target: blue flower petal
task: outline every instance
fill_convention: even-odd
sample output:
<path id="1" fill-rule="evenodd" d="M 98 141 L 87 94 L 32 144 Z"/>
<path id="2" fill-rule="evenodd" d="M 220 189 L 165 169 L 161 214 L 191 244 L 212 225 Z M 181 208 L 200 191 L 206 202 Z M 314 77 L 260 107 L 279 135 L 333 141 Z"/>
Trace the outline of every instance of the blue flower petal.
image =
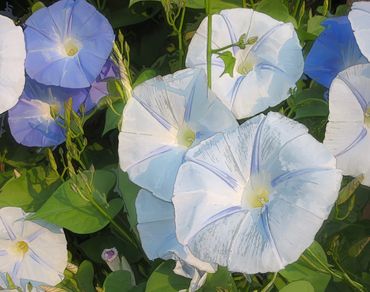
<path id="1" fill-rule="evenodd" d="M 79 107 L 85 100 L 88 93 L 88 89 L 69 89 L 52 86 L 47 86 L 40 84 L 27 77 L 24 91 L 17 105 L 9 111 L 9 116 L 8 120 L 11 132 L 17 142 L 26 146 L 33 147 L 46 147 L 58 145 L 64 142 L 65 138 L 65 130 L 59 125 L 63 122 L 59 119 L 55 120 L 51 114 L 51 105 L 58 109 L 61 116 L 64 112 L 64 104 L 71 96 L 73 101 L 73 109 L 77 112 Z"/>
<path id="2" fill-rule="evenodd" d="M 321 24 L 325 27 L 325 29 L 316 40 L 311 50 L 306 59 L 304 71 L 309 77 L 326 87 L 329 88 L 332 81 L 337 75 L 340 72 L 349 67 L 354 65 L 368 63 L 367 59 L 362 55 L 357 44 L 349 21 L 346 16 L 328 19 Z"/>
<path id="3" fill-rule="evenodd" d="M 25 35 L 27 52 L 26 65 L 26 70 L 29 76 L 39 82 L 48 85 L 60 86 L 70 88 L 80 88 L 89 87 L 95 80 L 102 68 L 112 50 L 114 35 L 112 28 L 106 18 L 102 15 L 91 5 L 84 0 L 61 0 L 49 7 L 41 9 L 29 17 L 26 23 Z"/>

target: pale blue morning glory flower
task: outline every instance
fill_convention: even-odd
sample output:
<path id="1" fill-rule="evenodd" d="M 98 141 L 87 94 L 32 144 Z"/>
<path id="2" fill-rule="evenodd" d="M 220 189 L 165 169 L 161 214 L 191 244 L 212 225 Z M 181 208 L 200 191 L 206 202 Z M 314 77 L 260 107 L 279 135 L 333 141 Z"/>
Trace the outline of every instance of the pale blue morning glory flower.
<path id="1" fill-rule="evenodd" d="M 184 164 L 180 167 L 175 186 L 173 200 L 176 218 L 176 231 L 179 242 L 188 247 L 193 254 L 201 260 L 227 266 L 230 271 L 251 274 L 261 272 L 277 271 L 296 260 L 307 247 L 311 245 L 317 232 L 328 215 L 338 195 L 342 176 L 340 171 L 335 168 L 335 159 L 325 147 L 308 134 L 306 127 L 277 113 L 270 112 L 267 116 L 261 115 L 249 120 L 236 129 L 218 134 L 202 142 L 187 153 Z"/>
<path id="2" fill-rule="evenodd" d="M 212 92 L 208 90 L 206 76 L 203 70 L 197 69 L 186 69 L 164 77 L 156 77 L 145 82 L 134 89 L 132 98 L 128 101 L 123 113 L 123 121 L 119 141 L 119 149 L 120 165 L 123 171 L 127 171 L 131 180 L 140 186 L 152 192 L 158 197 L 167 201 L 171 201 L 177 171 L 187 150 L 215 133 L 236 127 L 237 123 L 232 114 Z"/>
<path id="3" fill-rule="evenodd" d="M 327 19 L 321 24 L 326 28 L 319 36 L 314 43 L 306 59 L 305 64 L 304 72 L 312 79 L 326 87 L 329 88 L 332 81 L 337 75 L 341 71 L 353 65 L 367 63 L 367 61 L 360 51 L 351 28 L 350 22 L 346 16 Z"/>
<path id="4" fill-rule="evenodd" d="M 61 126 L 62 120 L 58 115 L 63 116 L 64 112 L 64 103 L 70 98 L 72 98 L 73 104 L 73 108 L 77 113 L 80 106 L 85 100 L 88 94 L 88 89 L 70 89 L 53 86 L 49 86 L 43 85 L 27 77 L 25 87 L 23 93 L 17 104 L 10 110 L 8 120 L 11 133 L 17 142 L 26 146 L 34 147 L 46 147 L 58 145 L 65 141 L 65 129 Z"/>
<path id="5" fill-rule="evenodd" d="M 192 285 L 194 289 L 190 289 L 193 291 L 200 287 L 208 272 L 212 273 L 215 272 L 215 266 L 201 261 L 192 255 L 188 248 L 179 243 L 176 237 L 174 208 L 172 203 L 160 199 L 156 197 L 151 193 L 145 190 L 140 190 L 136 200 L 136 208 L 138 223 L 137 227 L 139 232 L 142 245 L 145 252 L 150 260 L 161 258 L 166 260 L 171 259 L 177 261 L 177 265 L 174 271 L 179 274 L 193 279 Z"/>
<path id="6" fill-rule="evenodd" d="M 351 23 L 352 28 L 354 32 L 355 37 L 361 51 L 366 58 L 370 61 L 370 43 L 369 39 L 370 29 L 370 2 L 360 1 L 358 2 L 354 2 L 348 17 Z"/>
<path id="7" fill-rule="evenodd" d="M 70 88 L 80 88 L 89 87 L 96 79 L 112 50 L 114 35 L 112 28 L 107 19 L 102 15 L 91 5 L 84 0 L 61 0 L 46 8 L 42 8 L 30 16 L 26 22 L 25 36 L 27 53 L 26 62 L 26 71 L 29 76 L 39 82 L 48 85 L 52 85 Z"/>
<path id="8" fill-rule="evenodd" d="M 292 24 L 280 22 L 265 14 L 244 8 L 236 8 L 224 10 L 212 16 L 212 49 L 216 50 L 238 42 L 240 38 L 244 40 L 245 48 L 235 46 L 227 50 L 236 60 L 232 76 L 224 74 L 225 66 L 217 54 L 213 54 L 211 67 L 212 73 L 212 88 L 216 94 L 238 119 L 250 117 L 280 103 L 290 95 L 290 89 L 296 87 L 295 83 L 302 75 L 304 62 L 301 47 L 296 33 Z M 207 18 L 205 18 L 195 34 L 189 46 L 186 61 L 186 66 L 206 69 L 207 43 Z"/>
<path id="9" fill-rule="evenodd" d="M 370 186 L 370 137 L 369 133 L 370 129 L 370 64 L 360 64 L 349 68 L 339 73 L 337 77 L 333 80 L 329 93 L 329 120 L 326 129 L 324 144 L 335 155 L 337 162 L 337 167 L 342 170 L 345 175 L 358 176 L 362 174 L 364 175 L 363 185 Z"/>

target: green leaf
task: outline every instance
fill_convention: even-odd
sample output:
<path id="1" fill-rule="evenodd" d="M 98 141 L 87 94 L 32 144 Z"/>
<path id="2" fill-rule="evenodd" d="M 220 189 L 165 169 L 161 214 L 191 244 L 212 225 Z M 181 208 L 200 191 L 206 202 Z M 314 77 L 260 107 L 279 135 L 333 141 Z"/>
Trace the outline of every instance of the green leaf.
<path id="1" fill-rule="evenodd" d="M 364 175 L 361 175 L 356 177 L 352 180 L 345 186 L 341 189 L 337 200 L 337 205 L 340 205 L 344 203 L 353 195 L 356 190 L 361 184 L 364 179 Z"/>
<path id="2" fill-rule="evenodd" d="M 176 292 L 183 289 L 188 289 L 190 284 L 190 280 L 181 276 L 177 275 L 173 272 L 175 265 L 175 261 L 166 261 L 159 265 L 156 269 L 151 275 L 148 280 L 146 288 L 146 292 Z"/>
<path id="3" fill-rule="evenodd" d="M 236 291 L 237 289 L 235 283 L 231 274 L 227 269 L 223 267 L 219 267 L 219 268 L 216 273 L 210 273 L 207 275 L 207 279 L 204 285 L 204 286 L 199 290 L 204 292 L 209 291 Z"/>
<path id="4" fill-rule="evenodd" d="M 94 292 L 96 291 L 93 284 L 94 273 L 94 269 L 92 264 L 88 261 L 84 260 L 81 264 L 78 269 L 78 271 L 76 275 L 75 276 L 78 285 L 80 289 L 80 291 L 87 292 Z"/>
<path id="5" fill-rule="evenodd" d="M 137 219 L 135 203 L 137 195 L 140 189 L 137 185 L 131 182 L 128 176 L 128 174 L 117 168 L 118 190 L 120 194 L 125 203 L 125 211 L 127 215 L 131 228 L 136 231 L 137 221 Z"/>
<path id="6" fill-rule="evenodd" d="M 370 241 L 370 237 L 368 236 L 356 242 L 349 248 L 348 253 L 351 257 L 358 257 L 366 247 Z"/>
<path id="7" fill-rule="evenodd" d="M 303 281 L 297 281 L 289 284 L 281 289 L 280 292 L 315 292 L 314 287 L 309 283 L 311 282 Z"/>
<path id="8" fill-rule="evenodd" d="M 120 211 L 123 206 L 123 200 L 119 198 L 114 199 L 108 203 L 106 201 L 106 194 L 111 190 L 115 183 L 115 177 L 113 173 L 105 170 L 98 170 L 93 173 L 92 171 L 86 171 L 77 175 L 75 180 L 68 180 L 57 189 L 48 200 L 34 215 L 30 216 L 30 219 L 42 219 L 72 231 L 79 234 L 86 234 L 95 232 L 105 227 L 109 222 L 108 218 L 102 214 L 94 204 L 99 205 L 102 210 L 113 217 Z M 93 194 L 88 194 L 81 182 L 83 175 L 93 180 L 91 186 Z M 76 187 L 80 189 L 83 196 L 76 192 Z M 80 182 L 78 186 L 74 187 L 76 180 Z"/>
<path id="9" fill-rule="evenodd" d="M 327 19 L 325 16 L 317 15 L 309 19 L 307 25 L 307 32 L 309 33 L 317 36 L 321 34 L 321 32 L 325 29 L 321 24 L 323 21 Z"/>
<path id="10" fill-rule="evenodd" d="M 329 113 L 329 107 L 327 102 L 323 98 L 324 92 L 324 88 L 320 87 L 314 87 L 312 88 L 305 89 L 299 92 L 292 96 L 291 101 L 293 102 L 293 106 L 295 113 L 294 119 L 299 119 L 315 117 L 327 117 Z"/>
<path id="11" fill-rule="evenodd" d="M 150 69 L 146 69 L 139 74 L 135 81 L 133 85 L 134 88 L 140 84 L 148 80 L 157 76 L 159 74 L 156 71 L 156 70 L 149 68 Z"/>
<path id="12" fill-rule="evenodd" d="M 0 190 L 0 208 L 8 206 L 19 207 L 28 212 L 37 211 L 57 188 L 62 183 L 57 173 L 50 169 L 40 166 L 27 170 L 21 171 L 20 176 L 11 178 L 4 184 Z"/>
<path id="13" fill-rule="evenodd" d="M 103 131 L 103 135 L 112 130 L 116 129 L 120 127 L 123 109 L 125 105 L 125 104 L 122 100 L 118 100 L 110 106 L 108 106 L 106 113 L 104 130 Z"/>
<path id="14" fill-rule="evenodd" d="M 225 67 L 225 68 L 221 76 L 225 74 L 229 74 L 232 78 L 233 77 L 234 69 L 236 61 L 235 57 L 234 57 L 230 51 L 225 51 L 227 52 L 219 53 L 218 52 L 218 57 L 221 58 L 224 63 Z"/>
<path id="15" fill-rule="evenodd" d="M 120 270 L 111 273 L 107 276 L 103 284 L 104 292 L 118 292 L 116 291 L 124 292 L 128 291 L 132 288 L 131 279 L 131 275 L 129 272 Z"/>
<path id="16" fill-rule="evenodd" d="M 285 22 L 291 22 L 297 29 L 297 23 L 294 17 L 290 15 L 288 7 L 284 4 L 282 0 L 273 0 L 275 1 L 267 0 L 262 0 L 256 4 L 255 10 L 266 14 L 278 20 Z"/>

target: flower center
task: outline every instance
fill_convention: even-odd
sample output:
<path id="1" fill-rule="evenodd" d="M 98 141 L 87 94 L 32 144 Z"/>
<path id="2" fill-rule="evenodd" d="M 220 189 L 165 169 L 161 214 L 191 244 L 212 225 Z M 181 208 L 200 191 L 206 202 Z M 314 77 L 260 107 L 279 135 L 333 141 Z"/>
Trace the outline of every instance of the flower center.
<path id="1" fill-rule="evenodd" d="M 368 107 L 367 110 L 364 115 L 364 121 L 366 127 L 370 129 L 370 107 Z"/>
<path id="2" fill-rule="evenodd" d="M 270 201 L 271 189 L 268 183 L 267 176 L 263 175 L 258 175 L 255 177 L 251 177 L 249 182 L 244 189 L 242 196 L 241 204 L 244 208 L 248 209 L 261 208 Z"/>
<path id="3" fill-rule="evenodd" d="M 257 62 L 256 58 L 254 57 L 252 51 L 251 53 L 252 46 L 248 46 L 244 49 L 239 51 L 236 56 L 236 71 L 240 74 L 245 76 L 246 75 L 253 70 L 253 69 Z"/>
<path id="4" fill-rule="evenodd" d="M 195 132 L 189 127 L 185 124 L 184 126 L 180 128 L 177 134 L 177 143 L 187 148 L 189 148 L 193 143 L 195 139 Z"/>
<path id="5" fill-rule="evenodd" d="M 70 39 L 64 42 L 64 49 L 66 54 L 71 57 L 77 54 L 80 48 L 78 42 L 72 39 Z"/>
<path id="6" fill-rule="evenodd" d="M 15 246 L 15 250 L 17 254 L 24 256 L 29 250 L 29 248 L 28 244 L 24 241 L 20 241 L 16 242 Z"/>

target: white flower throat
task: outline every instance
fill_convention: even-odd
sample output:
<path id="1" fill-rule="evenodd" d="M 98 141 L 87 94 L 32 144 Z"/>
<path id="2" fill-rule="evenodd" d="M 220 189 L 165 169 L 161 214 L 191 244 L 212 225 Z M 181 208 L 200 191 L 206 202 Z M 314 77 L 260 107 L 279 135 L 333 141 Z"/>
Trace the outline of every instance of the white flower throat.
<path id="1" fill-rule="evenodd" d="M 73 39 L 68 39 L 63 42 L 63 46 L 64 52 L 67 56 L 72 57 L 77 54 L 80 49 L 81 45 L 80 44 L 77 40 Z"/>
<path id="2" fill-rule="evenodd" d="M 245 47 L 237 52 L 235 56 L 236 60 L 235 68 L 236 72 L 242 75 L 246 75 L 253 70 L 253 69 L 257 62 L 257 60 L 253 53 L 253 48 L 256 43 L 258 39 L 258 37 L 250 37 L 252 38 L 248 38 L 245 42 Z"/>
<path id="3" fill-rule="evenodd" d="M 19 256 L 23 257 L 29 250 L 29 246 L 27 242 L 23 241 L 17 241 L 12 248 L 13 252 Z"/>
<path id="4" fill-rule="evenodd" d="M 241 200 L 241 204 L 243 208 L 250 209 L 261 208 L 271 200 L 270 196 L 272 191 L 267 175 L 262 174 L 258 174 L 254 176 L 251 176 L 247 184 L 244 188 Z"/>

